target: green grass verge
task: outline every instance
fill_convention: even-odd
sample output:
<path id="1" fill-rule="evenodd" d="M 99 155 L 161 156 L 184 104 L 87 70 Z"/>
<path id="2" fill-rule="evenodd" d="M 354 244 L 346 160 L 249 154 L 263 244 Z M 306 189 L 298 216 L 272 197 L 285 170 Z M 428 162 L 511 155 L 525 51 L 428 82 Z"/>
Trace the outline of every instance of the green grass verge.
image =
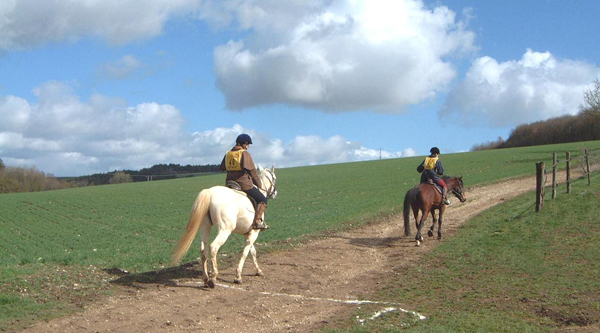
<path id="1" fill-rule="evenodd" d="M 124 270 L 134 273 L 152 272 L 166 267 L 175 243 L 182 235 L 193 202 L 199 190 L 224 183 L 224 175 L 210 175 L 201 177 L 152 182 L 111 185 L 34 193 L 0 194 L 0 329 L 17 326 L 33 318 L 52 317 L 77 308 L 86 301 L 113 289 L 107 281 L 116 279 L 115 273 Z M 260 236 L 257 245 L 258 251 L 269 251 L 324 232 L 357 225 L 400 212 L 404 193 L 418 182 L 419 174 L 414 170 L 424 157 L 408 158 L 282 169 L 277 171 L 279 198 L 270 201 L 266 216 L 271 229 Z M 447 174 L 455 176 L 463 175 L 466 187 L 493 182 L 508 177 L 532 176 L 535 172 L 535 163 L 542 160 L 550 164 L 553 151 L 564 157 L 564 151 L 570 151 L 575 159 L 583 149 L 600 150 L 600 141 L 590 142 L 441 155 Z M 234 234 L 221 249 L 222 254 L 238 254 L 243 244 L 243 237 Z M 197 241 L 183 261 L 191 261 L 199 256 L 199 246 Z"/>
<path id="2" fill-rule="evenodd" d="M 427 320 L 419 321 L 413 316 L 392 311 L 364 324 L 354 324 L 342 330 L 336 329 L 324 330 L 330 332 L 546 332 L 569 326 L 585 326 L 600 322 L 600 223 L 600 173 L 592 176 L 592 185 L 588 187 L 586 181 L 580 180 L 575 183 L 572 194 L 561 194 L 555 199 L 547 199 L 543 210 L 535 214 L 533 193 L 527 194 L 482 213 L 461 227 L 453 238 L 446 240 L 416 266 L 398 271 L 398 278 L 387 286 L 378 297 L 382 300 L 399 303 L 426 316 Z M 358 315 L 364 318 L 380 309 L 376 307 L 364 307 Z"/>

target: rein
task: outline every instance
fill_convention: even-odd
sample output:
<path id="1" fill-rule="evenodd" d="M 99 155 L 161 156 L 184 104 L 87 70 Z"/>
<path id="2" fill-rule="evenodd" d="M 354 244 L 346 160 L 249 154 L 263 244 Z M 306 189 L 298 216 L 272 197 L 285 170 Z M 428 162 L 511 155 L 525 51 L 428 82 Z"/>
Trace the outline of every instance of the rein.
<path id="1" fill-rule="evenodd" d="M 459 192 L 454 189 L 451 189 L 452 193 L 458 197 L 462 197 L 462 192 Z"/>
<path id="2" fill-rule="evenodd" d="M 450 188 L 450 186 L 448 186 L 451 191 L 456 197 L 461 198 L 463 197 L 463 195 L 462 191 L 458 191 L 454 188 Z M 456 187 L 461 188 L 462 186 L 460 184 Z"/>
<path id="3" fill-rule="evenodd" d="M 460 188 L 462 187 L 460 181 L 458 182 L 458 186 L 452 187 L 452 189 L 448 183 L 450 179 L 458 179 L 458 178 L 446 176 L 443 177 L 444 180 L 448 185 L 448 187 L 454 195 L 458 197 L 458 198 L 462 198 L 463 194 L 462 195 L 462 191 L 458 191 L 454 188 L 456 187 Z"/>

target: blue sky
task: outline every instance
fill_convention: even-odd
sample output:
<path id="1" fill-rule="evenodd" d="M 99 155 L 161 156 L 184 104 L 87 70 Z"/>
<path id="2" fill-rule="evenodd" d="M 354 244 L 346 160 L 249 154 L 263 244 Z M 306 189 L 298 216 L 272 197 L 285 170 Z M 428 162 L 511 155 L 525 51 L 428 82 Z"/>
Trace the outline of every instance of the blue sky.
<path id="1" fill-rule="evenodd" d="M 463 0 L 430 1 L 244 0 L 106 0 L 102 1 L 10 0 L 0 3 L 0 157 L 7 166 L 30 167 L 59 176 L 74 176 L 125 169 L 139 169 L 160 163 L 217 164 L 242 131 L 255 139 L 251 151 L 257 163 L 285 167 L 425 155 L 431 146 L 439 146 L 443 154 L 470 150 L 474 145 L 507 137 L 517 125 L 578 112 L 584 93 L 600 75 L 600 50 L 595 32 L 600 31 L 600 2 L 593 0 L 565 1 L 485 1 Z"/>

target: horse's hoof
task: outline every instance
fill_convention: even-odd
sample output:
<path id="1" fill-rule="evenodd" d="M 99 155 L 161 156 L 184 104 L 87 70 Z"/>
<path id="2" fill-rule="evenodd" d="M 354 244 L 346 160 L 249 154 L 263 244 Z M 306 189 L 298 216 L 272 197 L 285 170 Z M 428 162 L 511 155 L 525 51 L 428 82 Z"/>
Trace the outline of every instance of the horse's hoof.
<path id="1" fill-rule="evenodd" d="M 442 236 L 438 236 L 438 238 L 436 239 L 441 240 L 442 238 Z"/>
<path id="2" fill-rule="evenodd" d="M 418 247 L 420 246 L 420 241 L 417 240 L 415 246 Z"/>
<path id="3" fill-rule="evenodd" d="M 262 271 L 258 271 L 256 274 L 256 276 L 262 276 L 260 277 L 264 276 L 264 273 Z"/>
<path id="4" fill-rule="evenodd" d="M 210 280 L 207 282 L 207 286 L 212 289 L 215 288 L 215 282 L 212 280 Z"/>
<path id="5" fill-rule="evenodd" d="M 429 237 L 433 237 L 434 233 L 433 235 L 433 231 L 429 230 L 428 233 L 428 235 Z"/>
<path id="6" fill-rule="evenodd" d="M 238 278 L 234 279 L 234 283 L 237 284 L 242 284 L 242 279 L 236 279 Z"/>

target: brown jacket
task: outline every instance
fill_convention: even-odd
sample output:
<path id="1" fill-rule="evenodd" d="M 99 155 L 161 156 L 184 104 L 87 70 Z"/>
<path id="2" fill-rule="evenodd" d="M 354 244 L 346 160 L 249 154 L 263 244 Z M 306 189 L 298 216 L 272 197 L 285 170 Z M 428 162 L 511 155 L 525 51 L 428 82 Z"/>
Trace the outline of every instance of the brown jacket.
<path id="1" fill-rule="evenodd" d="M 220 169 L 222 171 L 227 171 L 226 180 L 227 181 L 231 180 L 235 181 L 240 184 L 242 190 L 246 191 L 252 189 L 255 184 L 258 188 L 262 188 L 262 184 L 257 172 L 255 165 L 251 156 L 246 150 L 242 154 L 241 165 L 242 163 L 242 171 L 228 171 L 226 169 L 225 165 L 226 161 L 226 154 L 221 162 Z M 232 151 L 237 151 L 243 149 L 241 146 L 237 145 L 230 150 Z"/>

